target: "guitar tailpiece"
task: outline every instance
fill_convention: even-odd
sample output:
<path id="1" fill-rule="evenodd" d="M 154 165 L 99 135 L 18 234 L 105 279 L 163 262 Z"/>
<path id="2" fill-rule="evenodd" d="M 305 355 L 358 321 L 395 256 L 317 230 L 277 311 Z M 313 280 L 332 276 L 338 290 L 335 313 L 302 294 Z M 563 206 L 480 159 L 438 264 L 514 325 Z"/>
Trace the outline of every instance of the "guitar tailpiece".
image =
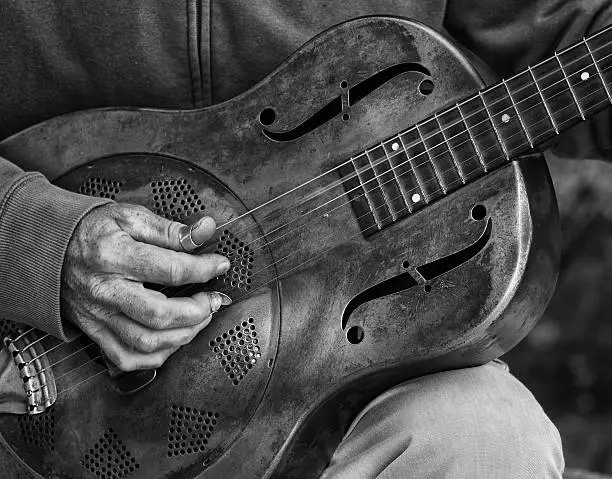
<path id="1" fill-rule="evenodd" d="M 42 413 L 55 403 L 57 396 L 55 381 L 50 365 L 44 350 L 34 332 L 26 334 L 22 334 L 13 339 L 10 335 L 4 339 L 5 345 L 18 369 L 22 379 L 27 400 L 26 407 L 28 414 L 33 415 Z"/>

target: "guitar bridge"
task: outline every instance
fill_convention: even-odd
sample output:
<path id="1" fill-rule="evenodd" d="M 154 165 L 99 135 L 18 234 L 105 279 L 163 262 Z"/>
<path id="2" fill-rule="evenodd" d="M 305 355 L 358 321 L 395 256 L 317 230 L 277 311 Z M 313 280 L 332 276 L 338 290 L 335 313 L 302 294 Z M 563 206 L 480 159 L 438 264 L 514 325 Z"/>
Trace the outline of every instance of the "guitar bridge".
<path id="1" fill-rule="evenodd" d="M 57 391 L 54 377 L 45 351 L 41 343 L 42 338 L 37 336 L 37 330 L 31 329 L 25 332 L 7 336 L 4 340 L 5 345 L 19 371 L 27 399 L 27 413 L 33 415 L 42 413 L 55 403 L 57 396 Z"/>

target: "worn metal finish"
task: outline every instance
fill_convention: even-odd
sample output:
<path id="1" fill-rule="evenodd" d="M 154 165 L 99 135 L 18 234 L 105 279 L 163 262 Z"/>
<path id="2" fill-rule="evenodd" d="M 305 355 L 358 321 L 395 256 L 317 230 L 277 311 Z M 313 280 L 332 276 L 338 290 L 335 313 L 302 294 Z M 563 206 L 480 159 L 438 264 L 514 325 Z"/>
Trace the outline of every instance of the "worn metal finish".
<path id="1" fill-rule="evenodd" d="M 485 363 L 517 344 L 542 314 L 555 284 L 559 247 L 556 203 L 546 165 L 539 154 L 498 170 L 366 239 L 350 207 L 339 208 L 283 238 L 274 235 L 273 226 L 301 218 L 311 204 L 285 209 L 322 185 L 318 181 L 240 219 L 214 248 L 232 243 L 234 235 L 247 245 L 265 231 L 267 243 L 242 254 L 240 262 L 252 255 L 257 266 L 250 273 L 247 267 L 233 280 L 212 285 L 237 300 L 191 343 L 172 356 L 160 370 L 154 386 L 130 396 L 118 395 L 105 375 L 57 396 L 54 418 L 54 450 L 34 449 L 21 438 L 16 418 L 0 417 L 0 429 L 9 448 L 40 474 L 50 477 L 94 477 L 96 464 L 88 459 L 94 447 L 105 449 L 107 458 L 124 446 L 139 467 L 125 467 L 123 477 L 145 478 L 228 477 L 317 477 L 352 418 L 373 397 L 402 380 L 430 372 Z M 185 222 L 208 213 L 222 223 L 284 193 L 345 161 L 350 155 L 388 137 L 483 86 L 480 75 L 451 43 L 422 25 L 392 18 L 366 18 L 343 24 L 317 37 L 251 90 L 230 101 L 199 111 L 173 111 L 109 109 L 76 113 L 38 125 L 1 143 L 0 152 L 26 169 L 40 170 L 63 187 L 78 189 L 94 178 L 112 188 L 117 199 L 161 207 L 151 185 L 165 188 L 163 181 L 186 181 L 205 209 L 188 211 Z M 237 384 L 219 363 L 224 357 L 214 346 L 235 336 L 237 324 L 250 331 L 255 324 L 261 358 Z M 399 64 L 420 65 L 378 83 L 354 104 L 346 92 L 378 73 Z M 480 248 L 462 264 L 436 276 L 423 266 L 475 245 Z M 201 451 L 188 444 L 199 417 L 207 420 L 208 441 Z M 385 293 L 375 287 L 407 273 L 414 280 Z M 366 290 L 380 293 L 369 296 L 342 320 L 347 305 Z M 428 71 L 434 91 L 422 94 L 424 74 Z M 265 280 L 257 283 L 257 271 L 268 266 Z M 340 115 L 334 108 L 336 97 L 341 99 Z M 290 252 L 293 263 L 281 262 Z M 483 216 L 472 213 L 478 204 Z"/>
<path id="2" fill-rule="evenodd" d="M 27 400 L 27 410 L 29 414 L 37 414 L 52 406 L 57 397 L 56 384 L 46 351 L 38 341 L 40 336 L 33 330 L 31 335 L 21 334 L 3 339 L 5 346 L 12 357 L 15 367 L 19 370 Z"/>

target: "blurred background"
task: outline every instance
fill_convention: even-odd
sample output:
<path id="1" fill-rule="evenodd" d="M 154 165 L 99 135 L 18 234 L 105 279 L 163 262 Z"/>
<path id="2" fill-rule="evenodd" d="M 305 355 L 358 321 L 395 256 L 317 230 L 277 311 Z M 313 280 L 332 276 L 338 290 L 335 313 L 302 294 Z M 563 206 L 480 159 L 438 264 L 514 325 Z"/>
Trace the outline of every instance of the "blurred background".
<path id="1" fill-rule="evenodd" d="M 512 372 L 528 386 L 560 431 L 563 441 L 567 467 L 583 469 L 612 475 L 612 165 L 599 161 L 565 160 L 548 155 L 548 162 L 557 194 L 560 212 L 563 243 L 560 276 L 555 294 L 544 316 L 525 340 L 503 358 L 510 366 Z"/>

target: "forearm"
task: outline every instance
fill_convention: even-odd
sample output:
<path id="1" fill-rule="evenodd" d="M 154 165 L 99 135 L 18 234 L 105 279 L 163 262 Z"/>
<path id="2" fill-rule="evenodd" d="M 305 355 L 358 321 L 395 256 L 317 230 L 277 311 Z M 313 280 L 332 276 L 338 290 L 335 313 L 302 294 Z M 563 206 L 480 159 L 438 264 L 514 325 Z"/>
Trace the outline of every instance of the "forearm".
<path id="1" fill-rule="evenodd" d="M 64 327 L 60 317 L 60 284 L 62 267 L 67 245 L 78 222 L 90 209 L 109 201 L 98 198 L 91 198 L 65 191 L 50 184 L 41 174 L 23 171 L 5 159 L 0 158 L 0 317 L 39 328 L 65 340 L 75 333 Z"/>
<path id="2" fill-rule="evenodd" d="M 587 2 L 574 0 L 448 0 L 445 27 L 454 38 L 485 61 L 500 77 L 508 77 L 529 65 L 533 65 L 562 48 L 577 41 L 612 22 L 612 4 L 605 0 L 591 0 Z M 581 123 L 558 137 L 551 147 L 561 156 L 576 158 L 603 158 L 612 160 L 612 112 L 608 109 L 592 119 Z"/>

